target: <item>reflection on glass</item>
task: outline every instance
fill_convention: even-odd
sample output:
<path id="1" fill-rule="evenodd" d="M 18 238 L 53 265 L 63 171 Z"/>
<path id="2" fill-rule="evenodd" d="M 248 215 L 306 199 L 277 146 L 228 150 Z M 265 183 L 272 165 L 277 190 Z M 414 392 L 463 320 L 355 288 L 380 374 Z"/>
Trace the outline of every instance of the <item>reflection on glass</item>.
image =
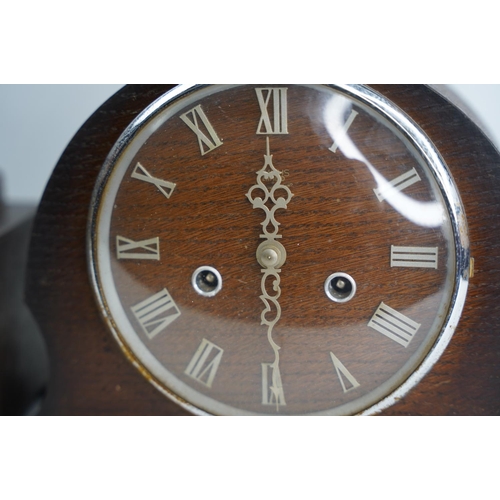
<path id="1" fill-rule="evenodd" d="M 380 201 L 387 201 L 393 208 L 410 221 L 422 227 L 434 228 L 442 225 L 444 215 L 442 205 L 436 201 L 426 202 L 415 200 L 404 194 L 401 190 L 420 179 L 417 172 L 413 169 L 395 179 L 388 180 L 373 166 L 357 147 L 348 135 L 348 128 L 345 123 L 345 116 L 351 115 L 352 101 L 340 95 L 333 95 L 328 101 L 324 110 L 324 122 L 327 129 L 336 146 L 347 158 L 364 163 L 374 178 L 377 187 L 374 191 Z"/>

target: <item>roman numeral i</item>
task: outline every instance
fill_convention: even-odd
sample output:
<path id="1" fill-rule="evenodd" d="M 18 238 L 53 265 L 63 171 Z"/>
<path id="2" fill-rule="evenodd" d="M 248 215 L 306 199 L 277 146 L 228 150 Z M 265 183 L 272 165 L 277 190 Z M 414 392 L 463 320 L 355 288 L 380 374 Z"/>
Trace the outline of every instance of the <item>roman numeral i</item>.
<path id="1" fill-rule="evenodd" d="M 350 115 L 343 127 L 342 131 L 343 135 L 347 134 L 355 119 L 358 115 L 358 112 L 353 110 Z M 337 140 L 336 138 L 335 141 L 333 145 L 328 149 L 334 153 L 336 153 L 338 149 L 338 145 Z"/>

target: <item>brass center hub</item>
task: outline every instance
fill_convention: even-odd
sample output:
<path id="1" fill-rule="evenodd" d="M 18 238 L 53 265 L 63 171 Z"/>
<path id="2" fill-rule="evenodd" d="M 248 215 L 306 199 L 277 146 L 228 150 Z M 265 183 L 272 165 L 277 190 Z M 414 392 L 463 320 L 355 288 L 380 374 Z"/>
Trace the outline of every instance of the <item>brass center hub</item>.
<path id="1" fill-rule="evenodd" d="M 256 254 L 257 260 L 262 267 L 267 268 L 279 268 L 285 263 L 287 254 L 285 249 L 283 245 L 277 241 L 274 240 L 270 241 L 265 241 L 260 244 L 257 250 Z"/>

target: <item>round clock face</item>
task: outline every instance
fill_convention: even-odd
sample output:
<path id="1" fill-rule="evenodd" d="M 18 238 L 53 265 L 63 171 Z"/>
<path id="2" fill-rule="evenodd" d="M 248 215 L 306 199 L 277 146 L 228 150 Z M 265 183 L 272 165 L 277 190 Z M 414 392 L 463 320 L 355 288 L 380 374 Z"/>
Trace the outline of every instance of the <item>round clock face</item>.
<path id="1" fill-rule="evenodd" d="M 405 393 L 425 374 L 449 341 L 463 306 L 467 285 L 468 247 L 465 217 L 459 197 L 438 153 L 422 132 L 396 107 L 368 87 L 353 85 L 220 85 L 176 87 L 145 110 L 127 129 L 108 157 L 95 190 L 89 234 L 90 267 L 97 298 L 106 322 L 130 360 L 164 394 L 197 413 L 226 414 L 352 414 L 377 411 Z"/>

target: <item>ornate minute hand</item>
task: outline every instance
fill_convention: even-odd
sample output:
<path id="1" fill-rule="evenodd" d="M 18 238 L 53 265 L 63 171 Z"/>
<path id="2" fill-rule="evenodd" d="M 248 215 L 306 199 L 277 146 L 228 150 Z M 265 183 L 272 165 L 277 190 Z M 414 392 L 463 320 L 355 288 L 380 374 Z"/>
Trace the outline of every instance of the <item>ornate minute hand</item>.
<path id="1" fill-rule="evenodd" d="M 286 209 L 289 202 L 293 196 L 289 188 L 281 183 L 281 173 L 273 166 L 269 143 L 269 137 L 266 137 L 267 150 L 264 165 L 257 173 L 257 184 L 251 187 L 246 196 L 252 204 L 254 209 L 259 208 L 264 211 L 266 218 L 261 224 L 264 232 L 259 236 L 265 240 L 259 245 L 256 254 L 257 260 L 262 267 L 261 294 L 260 298 L 264 303 L 265 307 L 261 314 L 261 324 L 267 326 L 267 337 L 275 355 L 274 363 L 262 365 L 266 381 L 268 367 L 271 371 L 271 384 L 266 384 L 266 391 L 271 390 L 271 398 L 267 393 L 263 394 L 263 404 L 276 404 L 277 408 L 281 405 L 286 405 L 279 368 L 279 353 L 280 347 L 273 341 L 272 332 L 274 327 L 281 317 L 281 308 L 278 300 L 281 294 L 280 283 L 280 267 L 286 262 L 286 251 L 283 245 L 278 241 L 282 236 L 278 234 L 280 223 L 275 219 L 275 214 L 278 209 Z M 274 308 L 275 313 L 271 320 L 267 315 L 272 312 Z M 263 197 L 253 195 L 255 193 L 263 193 Z"/>

